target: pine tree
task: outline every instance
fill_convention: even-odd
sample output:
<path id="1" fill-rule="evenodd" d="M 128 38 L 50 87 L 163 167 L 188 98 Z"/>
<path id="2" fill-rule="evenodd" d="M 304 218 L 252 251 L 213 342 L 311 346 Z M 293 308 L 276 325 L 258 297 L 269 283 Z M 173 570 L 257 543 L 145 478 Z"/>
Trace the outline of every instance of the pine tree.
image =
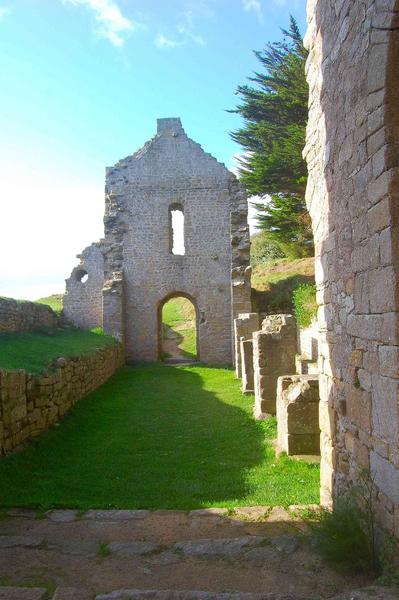
<path id="1" fill-rule="evenodd" d="M 239 175 L 249 194 L 262 196 L 271 195 L 267 205 L 255 204 L 259 211 L 259 227 L 268 231 L 280 245 L 285 254 L 290 257 L 309 255 L 313 250 L 311 226 L 304 199 L 307 174 L 306 164 L 302 157 L 308 109 L 308 88 L 305 76 L 305 63 L 307 55 L 296 21 L 291 16 L 289 30 L 283 30 L 284 41 L 267 44 L 264 50 L 254 52 L 262 67 L 261 72 L 256 72 L 249 79 L 255 86 L 238 86 L 237 93 L 242 101 L 232 112 L 240 114 L 244 121 L 243 127 L 231 133 L 231 138 L 242 146 L 243 152 L 239 168 Z"/>

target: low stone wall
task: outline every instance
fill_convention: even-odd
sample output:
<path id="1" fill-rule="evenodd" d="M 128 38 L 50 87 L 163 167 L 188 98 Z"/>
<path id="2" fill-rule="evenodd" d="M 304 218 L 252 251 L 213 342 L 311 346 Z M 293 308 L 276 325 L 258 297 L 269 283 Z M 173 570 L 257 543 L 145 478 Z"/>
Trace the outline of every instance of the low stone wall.
<path id="1" fill-rule="evenodd" d="M 19 301 L 12 299 L 0 297 L 0 333 L 6 333 L 10 332 L 34 330 L 51 328 L 57 326 L 59 322 L 59 317 L 49 306 L 27 301 Z"/>
<path id="2" fill-rule="evenodd" d="M 35 377 L 23 371 L 0 371 L 0 454 L 8 453 L 18 446 L 27 439 L 35 436 L 46 430 L 60 419 L 71 407 L 78 400 L 101 385 L 120 367 L 124 364 L 124 350 L 122 345 L 117 344 L 99 349 L 93 354 L 86 356 L 70 358 L 59 358 L 57 362 L 58 366 L 53 373 Z"/>

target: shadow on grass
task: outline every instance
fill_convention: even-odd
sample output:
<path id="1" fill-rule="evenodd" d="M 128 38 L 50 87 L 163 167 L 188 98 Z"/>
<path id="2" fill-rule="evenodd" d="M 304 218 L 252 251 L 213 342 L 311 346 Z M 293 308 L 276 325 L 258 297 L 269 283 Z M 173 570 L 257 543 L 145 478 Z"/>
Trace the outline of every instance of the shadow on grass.
<path id="1" fill-rule="evenodd" d="M 191 362 L 195 362 L 197 359 L 197 353 L 189 351 L 184 348 L 185 342 L 189 344 L 190 340 L 188 337 L 190 335 L 191 329 L 185 329 L 177 330 L 164 323 L 162 325 L 162 360 L 166 362 L 169 360 L 179 359 L 183 360 L 184 359 Z"/>
<path id="2" fill-rule="evenodd" d="M 243 398 L 230 370 L 193 366 L 176 368 L 162 363 L 123 368 L 104 385 L 77 404 L 59 426 L 43 434 L 26 450 L 0 460 L 0 505 L 5 506 L 67 507 L 172 508 L 189 508 L 238 502 L 250 494 L 246 473 L 265 459 L 264 432 L 261 425 L 253 420 L 250 408 L 251 399 Z"/>
<path id="3" fill-rule="evenodd" d="M 293 309 L 292 298 L 293 291 L 300 285 L 305 284 L 314 284 L 314 276 L 304 275 L 295 275 L 273 283 L 268 284 L 268 290 L 262 291 L 252 289 L 251 293 L 253 306 L 253 311 L 264 313 L 292 313 Z"/>

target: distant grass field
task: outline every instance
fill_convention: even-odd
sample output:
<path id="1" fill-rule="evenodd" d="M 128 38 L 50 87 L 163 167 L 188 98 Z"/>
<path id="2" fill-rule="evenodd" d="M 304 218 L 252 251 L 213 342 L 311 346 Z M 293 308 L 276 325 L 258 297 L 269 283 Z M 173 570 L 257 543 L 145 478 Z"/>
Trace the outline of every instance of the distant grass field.
<path id="1" fill-rule="evenodd" d="M 256 421 L 252 415 L 253 397 L 243 395 L 231 369 L 190 366 L 172 366 L 157 363 L 122 368 L 105 384 L 77 403 L 59 425 L 42 434 L 27 449 L 0 459 L 0 507 L 34 507 L 45 510 L 51 507 L 90 508 L 116 508 L 189 509 L 214 506 L 286 505 L 319 502 L 319 465 L 296 461 L 287 457 L 275 458 L 272 441 L 276 436 L 276 420 Z"/>
<path id="2" fill-rule="evenodd" d="M 38 303 L 43 304 L 50 306 L 56 313 L 60 313 L 62 311 L 63 305 L 63 295 L 61 294 L 54 294 L 47 297 L 44 297 L 39 299 L 34 302 Z"/>
<path id="3" fill-rule="evenodd" d="M 293 291 L 301 285 L 306 284 L 314 284 L 314 257 L 295 260 L 285 259 L 276 260 L 272 263 L 265 265 L 257 265 L 253 267 L 252 278 L 251 280 L 254 309 L 264 313 L 293 312 Z"/>
<path id="4" fill-rule="evenodd" d="M 97 348 L 106 346 L 116 343 L 112 337 L 104 334 L 100 329 L 89 331 L 83 331 L 76 329 L 56 329 L 45 332 L 20 332 L 5 334 L 0 334 L 0 369 L 13 370 L 22 369 L 33 374 L 38 374 L 46 370 L 55 359 L 60 357 L 79 356 L 92 353 Z"/>
<path id="5" fill-rule="evenodd" d="M 162 316 L 162 320 L 164 327 L 164 339 L 176 339 L 177 347 L 182 357 L 193 359 L 196 358 L 197 352 L 196 329 L 196 318 L 195 309 L 192 303 L 188 299 L 181 297 L 170 299 L 163 307 Z"/>

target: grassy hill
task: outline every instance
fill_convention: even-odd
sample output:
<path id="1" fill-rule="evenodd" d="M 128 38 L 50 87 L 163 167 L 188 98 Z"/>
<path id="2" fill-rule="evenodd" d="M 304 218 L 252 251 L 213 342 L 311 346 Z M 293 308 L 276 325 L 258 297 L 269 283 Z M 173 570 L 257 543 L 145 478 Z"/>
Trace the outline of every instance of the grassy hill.
<path id="1" fill-rule="evenodd" d="M 43 304 L 50 306 L 56 313 L 60 313 L 62 311 L 63 305 L 63 294 L 54 294 L 47 297 L 44 297 L 39 299 L 34 302 L 38 303 Z"/>
<path id="2" fill-rule="evenodd" d="M 253 267 L 252 280 L 252 289 L 253 309 L 262 312 L 268 313 L 289 312 L 293 312 L 292 297 L 294 289 L 303 284 L 314 284 L 314 257 L 295 260 L 285 259 L 280 259 L 268 264 L 257 265 Z"/>

